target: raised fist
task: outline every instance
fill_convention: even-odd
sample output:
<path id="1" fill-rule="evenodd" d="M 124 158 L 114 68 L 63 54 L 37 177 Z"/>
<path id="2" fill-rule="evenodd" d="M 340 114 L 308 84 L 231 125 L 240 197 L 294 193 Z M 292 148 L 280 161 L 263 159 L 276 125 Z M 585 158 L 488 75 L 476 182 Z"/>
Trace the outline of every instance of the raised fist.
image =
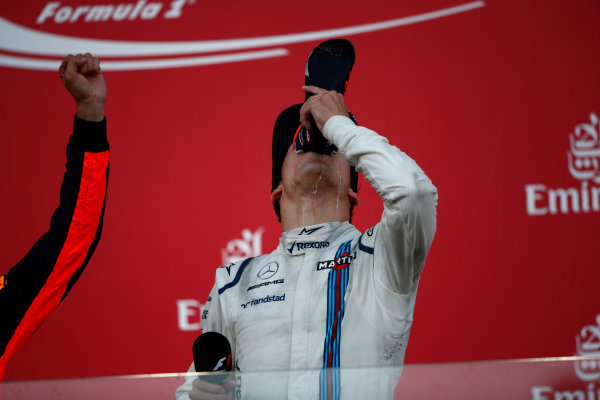
<path id="1" fill-rule="evenodd" d="M 101 121 L 104 117 L 104 106 L 106 101 L 107 91 L 105 82 L 100 67 L 99 61 L 97 57 L 93 57 L 89 52 L 84 54 L 70 55 L 66 56 L 59 68 L 59 74 L 64 85 L 75 100 L 77 105 L 77 116 L 82 119 L 93 121 Z"/>

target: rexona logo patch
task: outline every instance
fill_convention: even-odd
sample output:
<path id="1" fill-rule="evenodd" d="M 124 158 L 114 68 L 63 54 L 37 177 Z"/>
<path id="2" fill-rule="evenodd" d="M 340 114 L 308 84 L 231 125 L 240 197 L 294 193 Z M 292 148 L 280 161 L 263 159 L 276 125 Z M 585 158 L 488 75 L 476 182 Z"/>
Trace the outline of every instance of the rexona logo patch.
<path id="1" fill-rule="evenodd" d="M 152 20 L 158 17 L 169 19 L 179 18 L 182 14 L 183 7 L 189 0 L 174 0 L 170 2 L 148 2 L 145 0 L 140 0 L 135 3 L 115 3 L 96 5 L 72 5 L 59 2 L 50 2 L 46 4 L 36 19 L 36 24 L 53 23 L 58 24 L 79 22 L 90 23 L 113 21 Z"/>
<path id="2" fill-rule="evenodd" d="M 293 254 L 295 248 L 297 252 L 302 251 L 312 249 L 320 249 L 329 247 L 330 243 L 331 242 L 325 241 L 317 241 L 313 242 L 294 242 L 288 249 L 288 253 Z"/>
<path id="3" fill-rule="evenodd" d="M 336 259 L 324 261 L 319 261 L 317 265 L 317 271 L 328 269 L 333 269 L 340 270 L 349 266 L 352 260 L 356 259 L 356 251 L 350 255 L 346 254 L 336 258 Z"/>
<path id="4" fill-rule="evenodd" d="M 589 122 L 584 122 L 576 125 L 573 132 L 569 134 L 570 140 L 570 147 L 567 153 L 568 169 L 572 177 L 579 182 L 578 186 L 563 188 L 553 188 L 541 183 L 525 185 L 527 215 L 540 216 L 551 214 L 589 213 L 600 213 L 600 160 L 599 119 L 595 113 L 591 112 L 589 116 Z"/>

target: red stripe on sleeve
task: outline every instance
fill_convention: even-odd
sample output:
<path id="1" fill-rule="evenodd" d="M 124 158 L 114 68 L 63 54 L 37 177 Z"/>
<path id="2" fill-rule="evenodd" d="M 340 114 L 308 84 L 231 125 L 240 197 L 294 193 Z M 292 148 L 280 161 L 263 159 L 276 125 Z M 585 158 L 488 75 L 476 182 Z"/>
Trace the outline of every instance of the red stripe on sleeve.
<path id="1" fill-rule="evenodd" d="M 97 231 L 104 203 L 107 179 L 106 172 L 109 160 L 109 151 L 98 153 L 85 153 L 80 187 L 73 216 L 65 242 L 60 252 L 55 265 L 46 282 L 32 303 L 7 346 L 4 354 L 0 360 L 0 382 L 7 362 L 23 345 L 53 310 L 58 306 L 72 276 L 83 264 Z"/>

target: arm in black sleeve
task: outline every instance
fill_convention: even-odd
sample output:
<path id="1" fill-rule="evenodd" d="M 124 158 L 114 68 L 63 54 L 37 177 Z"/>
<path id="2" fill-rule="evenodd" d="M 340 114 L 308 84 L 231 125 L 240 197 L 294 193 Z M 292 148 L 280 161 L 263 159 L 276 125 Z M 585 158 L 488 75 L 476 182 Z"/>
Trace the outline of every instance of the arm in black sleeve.
<path id="1" fill-rule="evenodd" d="M 40 238 L 22 260 L 17 263 L 5 276 L 0 277 L 0 381 L 7 362 L 40 325 L 43 321 L 63 300 L 86 266 L 100 239 L 105 204 L 109 165 L 109 148 L 106 135 L 106 119 L 100 122 L 91 122 L 75 117 L 73 134 L 67 146 L 67 164 L 60 192 L 60 204 L 52 216 L 49 231 Z"/>

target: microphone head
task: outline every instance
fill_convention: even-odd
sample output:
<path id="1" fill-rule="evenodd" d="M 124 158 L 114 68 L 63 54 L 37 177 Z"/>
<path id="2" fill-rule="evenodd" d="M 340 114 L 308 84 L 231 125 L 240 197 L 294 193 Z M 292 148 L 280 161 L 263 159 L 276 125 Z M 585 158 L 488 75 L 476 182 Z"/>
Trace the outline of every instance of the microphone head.
<path id="1" fill-rule="evenodd" d="M 232 371 L 232 360 L 231 347 L 227 338 L 218 332 L 204 332 L 195 341 L 193 345 L 193 356 L 196 372 L 207 372 Z"/>

